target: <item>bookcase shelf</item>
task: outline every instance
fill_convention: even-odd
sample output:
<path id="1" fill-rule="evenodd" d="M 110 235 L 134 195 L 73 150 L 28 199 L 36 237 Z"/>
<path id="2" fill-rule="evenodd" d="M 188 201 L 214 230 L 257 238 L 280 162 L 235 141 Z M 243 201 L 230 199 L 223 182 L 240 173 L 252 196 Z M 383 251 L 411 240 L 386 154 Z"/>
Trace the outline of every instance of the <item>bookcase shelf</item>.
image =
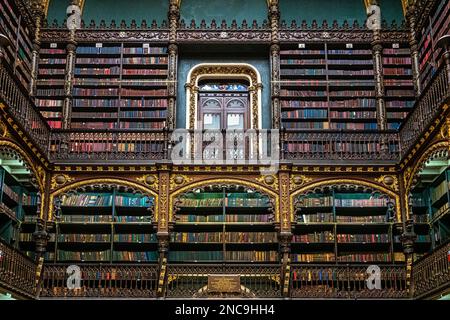
<path id="1" fill-rule="evenodd" d="M 31 39 L 32 35 L 26 24 L 25 20 L 21 14 L 14 0 L 4 0 L 0 5 L 0 33 L 4 34 L 8 37 L 12 44 L 6 51 L 5 57 L 7 62 L 11 67 L 19 80 L 25 89 L 28 89 L 31 77 L 32 44 Z"/>
<path id="2" fill-rule="evenodd" d="M 293 235 L 291 257 L 292 262 L 310 263 L 323 263 L 356 262 L 365 263 L 372 262 L 395 263 L 403 249 L 393 247 L 393 226 L 395 218 L 388 207 L 394 205 L 393 200 L 385 196 L 361 189 L 349 192 L 344 186 L 336 185 L 330 187 L 327 191 L 303 194 L 296 197 L 295 212 L 296 221 L 293 225 Z"/>
<path id="3" fill-rule="evenodd" d="M 150 45 L 141 42 L 131 43 L 106 43 L 80 43 L 76 50 L 72 97 L 72 109 L 71 128 L 88 129 L 163 129 L 166 125 L 168 61 L 166 46 Z M 50 78 L 54 80 L 65 76 L 65 49 L 53 48 L 56 44 L 47 43 L 43 45 L 40 65 L 38 95 L 39 101 L 38 105 L 53 128 L 61 128 L 61 121 L 57 121 L 61 118 L 62 104 L 65 97 L 64 82 L 49 83 L 44 81 Z M 58 64 L 50 64 L 50 62 L 55 60 Z M 50 95 L 53 100 L 47 100 Z M 57 44 L 62 47 L 66 44 Z"/>
<path id="4" fill-rule="evenodd" d="M 142 195 L 123 192 L 116 188 L 110 190 L 97 190 L 93 192 L 87 192 L 63 195 L 61 198 L 60 215 L 57 220 L 54 232 L 56 241 L 55 240 L 53 255 L 48 258 L 58 262 L 66 262 L 75 261 L 79 262 L 90 261 L 109 263 L 125 261 L 143 262 L 156 261 L 158 257 L 155 225 L 152 220 L 152 213 L 148 210 L 153 207 L 154 198 Z"/>
<path id="5" fill-rule="evenodd" d="M 442 60 L 443 50 L 437 47 L 437 42 L 440 37 L 450 33 L 450 3 L 446 0 L 437 1 L 428 18 L 424 26 L 419 35 L 419 60 L 420 78 L 423 88 L 424 88 L 428 85 L 441 64 Z"/>
<path id="6" fill-rule="evenodd" d="M 278 241 L 273 222 L 272 206 L 268 197 L 256 192 L 251 194 L 242 190 L 234 190 L 228 187 L 224 187 L 196 192 L 189 192 L 177 199 L 176 210 L 176 219 L 170 241 L 169 262 L 225 262 L 229 263 L 278 262 Z"/>

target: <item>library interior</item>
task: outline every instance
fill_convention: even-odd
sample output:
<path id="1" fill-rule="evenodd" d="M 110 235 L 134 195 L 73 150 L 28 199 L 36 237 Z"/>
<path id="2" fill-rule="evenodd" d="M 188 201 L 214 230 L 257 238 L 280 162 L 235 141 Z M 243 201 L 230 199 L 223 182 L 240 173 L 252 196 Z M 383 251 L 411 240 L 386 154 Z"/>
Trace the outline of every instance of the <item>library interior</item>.
<path id="1" fill-rule="evenodd" d="M 226 0 L 101 0 L 1 0 L 0 5 L 0 300 L 111 299 L 200 299 L 213 298 L 450 300 L 450 2 L 446 0 Z"/>

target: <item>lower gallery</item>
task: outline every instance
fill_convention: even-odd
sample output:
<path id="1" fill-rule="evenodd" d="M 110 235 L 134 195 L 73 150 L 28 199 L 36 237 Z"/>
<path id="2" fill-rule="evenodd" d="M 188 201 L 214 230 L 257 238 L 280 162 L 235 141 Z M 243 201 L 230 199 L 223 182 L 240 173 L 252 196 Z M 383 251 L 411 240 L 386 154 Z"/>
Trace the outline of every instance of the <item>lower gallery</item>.
<path id="1" fill-rule="evenodd" d="M 222 1 L 178 0 L 95 1 L 90 0 L 3 0 L 0 5 L 0 299 L 54 300 L 67 299 L 337 299 L 341 300 L 372 299 L 433 300 L 450 298 L 450 113 L 450 3 L 445 0 L 351 0 L 347 1 L 273 0 Z M 205 315 L 212 310 L 180 304 L 180 314 Z"/>

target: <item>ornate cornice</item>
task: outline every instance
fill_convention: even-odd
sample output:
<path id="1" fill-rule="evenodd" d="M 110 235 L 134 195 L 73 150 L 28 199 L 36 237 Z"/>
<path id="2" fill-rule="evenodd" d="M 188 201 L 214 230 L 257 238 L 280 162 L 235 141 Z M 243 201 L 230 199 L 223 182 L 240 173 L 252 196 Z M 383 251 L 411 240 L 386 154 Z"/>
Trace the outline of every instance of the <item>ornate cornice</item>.
<path id="1" fill-rule="evenodd" d="M 194 42 L 202 41 L 209 42 L 213 41 L 226 42 L 236 42 L 240 41 L 253 42 L 265 42 L 269 43 L 271 38 L 271 34 L 269 30 L 251 31 L 245 31 L 241 30 L 237 31 L 203 30 L 180 30 L 177 34 L 177 40 L 180 42 Z"/>
<path id="2" fill-rule="evenodd" d="M 88 30 L 85 29 L 75 32 L 75 41 L 78 42 L 110 41 L 112 42 L 117 41 L 135 41 L 158 42 L 164 42 L 168 41 L 169 35 L 168 31 L 158 30 L 127 30 L 123 31 L 117 30 Z M 70 34 L 68 30 L 56 29 L 44 29 L 41 34 L 41 41 L 62 42 L 67 42 L 70 38 Z"/>

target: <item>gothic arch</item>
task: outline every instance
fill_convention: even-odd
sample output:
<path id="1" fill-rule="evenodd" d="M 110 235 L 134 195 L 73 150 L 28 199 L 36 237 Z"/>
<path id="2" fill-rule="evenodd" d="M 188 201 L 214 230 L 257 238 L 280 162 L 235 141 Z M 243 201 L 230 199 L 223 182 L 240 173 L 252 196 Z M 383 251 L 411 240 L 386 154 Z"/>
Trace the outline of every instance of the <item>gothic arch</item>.
<path id="1" fill-rule="evenodd" d="M 449 153 L 450 143 L 446 140 L 444 141 L 440 141 L 435 143 L 430 146 L 424 151 L 420 157 L 412 166 L 407 168 L 404 173 L 405 195 L 407 196 L 414 185 L 414 181 L 417 176 L 422 169 L 426 162 L 436 156 L 444 152 Z"/>
<path id="2" fill-rule="evenodd" d="M 244 63 L 203 63 L 195 66 L 189 71 L 186 86 L 186 129 L 197 129 L 198 98 L 198 84 L 200 80 L 207 79 L 243 79 L 249 81 L 250 101 L 250 115 L 251 121 L 250 128 L 255 129 L 262 129 L 262 105 L 261 101 L 262 97 L 262 90 L 261 77 L 259 71 L 252 65 Z"/>
<path id="3" fill-rule="evenodd" d="M 275 221 L 278 222 L 280 221 L 279 210 L 279 197 L 277 193 L 257 183 L 251 182 L 247 180 L 242 179 L 226 178 L 216 178 L 214 179 L 208 179 L 196 182 L 186 185 L 181 188 L 170 194 L 169 201 L 169 221 L 173 221 L 173 209 L 176 197 L 177 197 L 193 189 L 203 187 L 214 184 L 231 185 L 242 186 L 251 188 L 258 192 L 260 192 L 274 200 L 274 211 Z"/>
<path id="4" fill-rule="evenodd" d="M 41 195 L 45 190 L 45 178 L 46 174 L 44 169 L 40 166 L 36 166 L 35 162 L 28 155 L 19 145 L 12 141 L 8 140 L 0 140 L 0 153 L 6 150 L 10 150 L 23 160 L 27 168 L 29 168 L 32 173 L 36 179 Z"/>
<path id="5" fill-rule="evenodd" d="M 400 198 L 399 194 L 392 191 L 381 185 L 365 180 L 356 178 L 354 179 L 344 179 L 336 178 L 334 179 L 325 179 L 313 182 L 305 185 L 301 188 L 295 191 L 291 195 L 291 221 L 294 221 L 294 217 L 295 207 L 294 208 L 295 197 L 309 190 L 320 187 L 325 186 L 349 184 L 357 186 L 362 186 L 370 188 L 374 190 L 379 191 L 395 199 L 396 213 L 398 221 L 401 221 L 401 217 Z"/>
<path id="6" fill-rule="evenodd" d="M 49 222 L 53 216 L 54 202 L 54 198 L 59 195 L 61 195 L 69 191 L 78 189 L 84 186 L 93 185 L 116 185 L 121 186 L 128 187 L 143 193 L 143 194 L 150 195 L 155 198 L 154 205 L 155 221 L 158 221 L 158 194 L 154 191 L 139 184 L 134 182 L 122 179 L 112 178 L 99 178 L 82 180 L 70 183 L 59 189 L 58 189 L 50 194 L 50 198 L 48 218 Z"/>

